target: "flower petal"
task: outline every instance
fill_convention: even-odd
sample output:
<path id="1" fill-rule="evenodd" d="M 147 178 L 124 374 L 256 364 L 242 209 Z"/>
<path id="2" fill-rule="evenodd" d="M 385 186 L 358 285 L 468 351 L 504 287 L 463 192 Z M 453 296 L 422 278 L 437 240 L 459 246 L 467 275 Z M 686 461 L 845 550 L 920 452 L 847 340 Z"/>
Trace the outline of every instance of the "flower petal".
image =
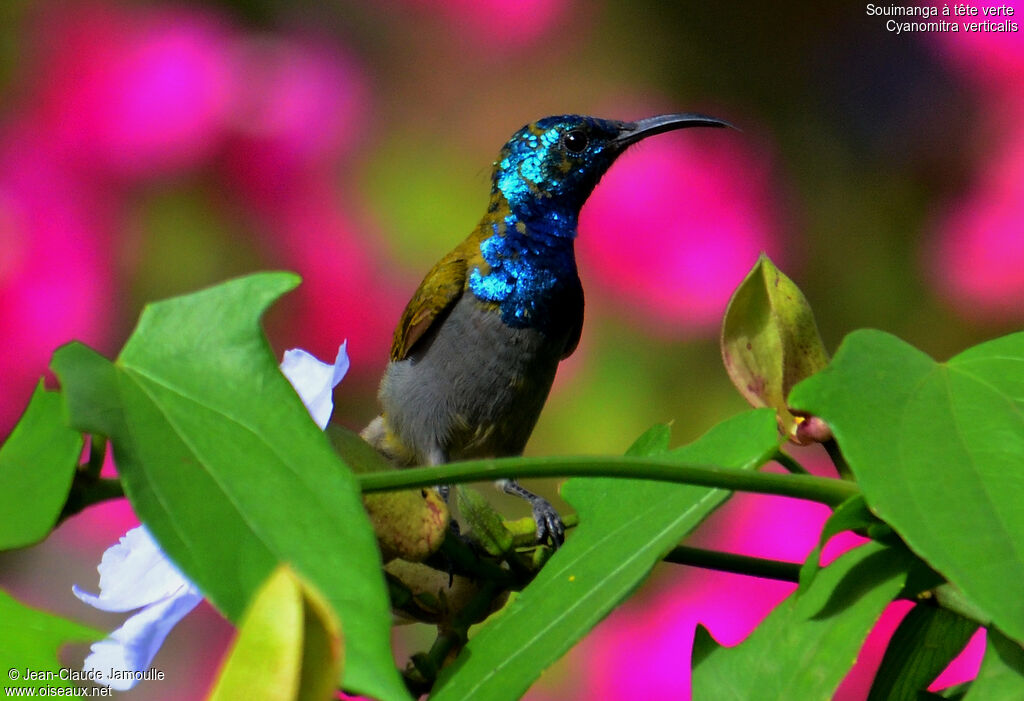
<path id="1" fill-rule="evenodd" d="M 180 589 L 172 595 L 144 608 L 127 619 L 124 624 L 104 640 L 91 645 L 91 654 L 84 660 L 83 671 L 97 671 L 96 682 L 120 691 L 133 688 L 148 668 L 170 630 L 188 613 L 200 603 L 202 596 L 190 585 Z"/>
<path id="2" fill-rule="evenodd" d="M 301 349 L 294 349 L 286 351 L 280 367 L 282 372 L 296 390 L 313 419 L 321 429 L 325 429 L 333 410 L 332 390 L 345 375 L 349 367 L 349 361 L 346 349 L 347 341 L 341 344 L 334 364 L 330 365 L 322 362 L 311 354 Z"/>
<path id="3" fill-rule="evenodd" d="M 129 531 L 114 545 L 106 550 L 98 567 L 100 575 L 100 595 L 95 595 L 81 590 L 77 585 L 73 586 L 73 593 L 82 601 L 96 608 L 106 611 L 125 612 L 152 604 L 176 595 L 183 590 L 196 591 L 192 585 L 165 556 L 144 525 Z"/>

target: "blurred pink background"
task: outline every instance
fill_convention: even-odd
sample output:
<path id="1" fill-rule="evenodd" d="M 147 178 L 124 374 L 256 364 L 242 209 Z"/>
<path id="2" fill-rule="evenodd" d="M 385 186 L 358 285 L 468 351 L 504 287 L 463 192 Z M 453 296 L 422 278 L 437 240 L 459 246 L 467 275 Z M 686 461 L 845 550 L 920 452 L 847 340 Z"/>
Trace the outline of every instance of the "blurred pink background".
<path id="1" fill-rule="evenodd" d="M 267 317 L 268 333 L 277 351 L 298 345 L 326 358 L 347 337 L 353 369 L 339 391 L 335 420 L 357 428 L 374 415 L 374 391 L 400 309 L 430 264 L 472 229 L 486 202 L 489 166 L 506 137 L 524 123 L 550 113 L 585 112 L 629 120 L 662 111 L 704 111 L 735 122 L 743 131 L 673 134 L 645 142 L 617 162 L 583 211 L 577 248 L 588 304 L 583 344 L 561 374 L 529 453 L 618 453 L 651 423 L 674 419 L 676 441 L 690 440 L 743 406 L 720 367 L 715 338 L 728 297 L 763 249 L 797 281 L 812 301 L 829 348 L 858 325 L 886 328 L 939 357 L 1020 326 L 1024 313 L 1024 42 L 1020 34 L 892 35 L 857 8 L 829 9 L 793 2 L 758 11 L 738 2 L 714 9 L 547 0 L 518 3 L 418 0 L 280 5 L 254 1 L 135 3 L 16 0 L 0 30 L 0 327 L 0 429 L 10 431 L 56 346 L 76 338 L 114 356 L 144 303 L 258 269 L 295 269 L 305 282 Z M 793 586 L 664 564 L 641 591 L 544 676 L 529 698 L 688 698 L 688 653 L 697 621 L 727 645 L 740 641 Z M 121 620 L 86 609 L 70 596 L 72 582 L 94 589 L 99 555 L 135 522 L 126 503 L 98 506 L 69 521 L 41 546 L 0 556 L 0 585 L 27 603 L 112 630 Z M 805 503 L 743 496 L 710 520 L 693 540 L 703 545 L 799 562 L 813 546 L 827 511 Z M 141 685 L 129 694 L 138 699 L 192 698 L 206 689 L 232 628 L 205 604 L 173 632 L 157 661 L 170 681 Z M 862 700 L 889 634 L 908 606 L 892 605 L 836 698 Z M 971 677 L 984 649 L 979 636 L 936 688 Z M 398 648 L 415 650 L 423 634 L 399 632 Z M 80 649 L 64 652 L 69 666 L 80 664 Z M 853 543 L 841 537 L 828 549 L 834 554 Z"/>

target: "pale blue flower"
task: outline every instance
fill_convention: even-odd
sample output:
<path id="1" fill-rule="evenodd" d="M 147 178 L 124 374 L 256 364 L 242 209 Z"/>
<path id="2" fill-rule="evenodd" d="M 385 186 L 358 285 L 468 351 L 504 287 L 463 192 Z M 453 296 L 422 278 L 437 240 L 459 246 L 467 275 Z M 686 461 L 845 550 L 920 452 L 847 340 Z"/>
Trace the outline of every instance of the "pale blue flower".
<path id="1" fill-rule="evenodd" d="M 346 352 L 347 340 L 339 348 L 334 364 L 323 363 L 303 349 L 293 349 L 285 352 L 280 368 L 282 372 L 292 385 L 302 400 L 313 419 L 321 430 L 325 429 L 333 410 L 332 391 L 349 369 L 349 359 Z"/>
<path id="2" fill-rule="evenodd" d="M 103 640 L 93 644 L 82 669 L 95 674 L 96 682 L 120 691 L 132 689 L 148 669 L 169 631 L 203 599 L 195 585 L 184 577 L 163 553 L 144 525 L 128 531 L 114 546 L 106 550 L 98 567 L 100 578 L 100 593 L 96 596 L 73 585 L 73 593 L 82 601 L 98 609 L 111 612 L 137 611 L 124 624 Z M 344 342 L 339 349 L 334 365 L 323 363 L 302 349 L 287 350 L 280 367 L 282 372 L 291 383 L 319 427 L 324 430 L 333 410 L 332 392 L 350 367 Z"/>
<path id="3" fill-rule="evenodd" d="M 202 600 L 202 596 L 165 556 L 144 525 L 129 531 L 113 546 L 105 552 L 98 568 L 100 575 L 100 595 L 93 595 L 73 586 L 73 593 L 85 603 L 104 611 L 123 612 L 139 610 L 107 638 L 91 645 L 91 654 L 85 659 L 83 670 L 97 673 L 96 682 L 121 691 L 133 688 L 138 681 L 137 677 L 147 670 L 166 636 L 175 625 Z"/>

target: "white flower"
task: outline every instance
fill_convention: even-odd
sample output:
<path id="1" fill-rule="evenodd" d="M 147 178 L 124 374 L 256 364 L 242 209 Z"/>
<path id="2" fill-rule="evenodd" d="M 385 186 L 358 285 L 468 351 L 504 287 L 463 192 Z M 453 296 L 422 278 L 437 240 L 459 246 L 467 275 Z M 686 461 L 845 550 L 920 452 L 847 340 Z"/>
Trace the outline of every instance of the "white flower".
<path id="1" fill-rule="evenodd" d="M 325 429 L 333 410 L 332 391 L 342 379 L 349 368 L 349 359 L 346 352 L 347 340 L 339 348 L 334 364 L 323 363 L 303 349 L 293 349 L 285 352 L 280 368 L 282 372 L 290 382 L 302 400 L 313 419 L 321 430 Z"/>
<path id="2" fill-rule="evenodd" d="M 93 644 L 82 670 L 96 674 L 96 682 L 123 692 L 133 688 L 150 665 L 170 630 L 203 599 L 194 585 L 184 577 L 163 553 L 144 525 L 128 531 L 115 545 L 106 550 L 98 567 L 100 578 L 100 594 L 96 595 L 83 591 L 76 584 L 71 588 L 77 598 L 98 609 L 111 612 L 137 611 L 124 624 L 103 640 Z M 324 430 L 333 410 L 332 391 L 350 367 L 345 342 L 340 346 L 334 365 L 324 364 L 302 349 L 287 350 L 280 366 L 282 372 L 291 383 L 319 427 Z"/>
<path id="3" fill-rule="evenodd" d="M 98 675 L 97 682 L 121 691 L 131 689 L 137 682 L 133 674 L 147 671 L 168 632 L 203 599 L 201 594 L 174 566 L 164 555 L 145 527 L 140 526 L 129 531 L 113 546 L 105 552 L 98 568 L 100 575 L 100 595 L 93 595 L 73 585 L 73 593 L 84 602 L 103 611 L 122 612 L 140 609 L 106 639 L 93 644 L 82 668 L 86 671 L 95 671 Z"/>

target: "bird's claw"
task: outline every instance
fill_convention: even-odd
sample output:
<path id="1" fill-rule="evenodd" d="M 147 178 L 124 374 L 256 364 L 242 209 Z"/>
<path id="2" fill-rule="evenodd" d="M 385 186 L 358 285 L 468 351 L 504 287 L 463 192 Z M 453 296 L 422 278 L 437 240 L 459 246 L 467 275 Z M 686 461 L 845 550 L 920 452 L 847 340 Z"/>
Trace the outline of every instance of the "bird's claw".
<path id="1" fill-rule="evenodd" d="M 500 483 L 502 488 L 505 492 L 527 500 L 532 508 L 532 513 L 536 526 L 536 537 L 538 543 L 543 543 L 550 539 L 553 548 L 557 550 L 564 542 L 565 528 L 564 524 L 558 513 L 548 500 L 524 488 L 515 479 L 508 479 Z"/>
<path id="2" fill-rule="evenodd" d="M 544 543 L 550 538 L 553 548 L 557 550 L 564 542 L 565 526 L 557 511 L 547 500 L 540 496 L 536 496 L 531 500 L 532 514 L 536 524 L 536 535 L 538 543 Z"/>

